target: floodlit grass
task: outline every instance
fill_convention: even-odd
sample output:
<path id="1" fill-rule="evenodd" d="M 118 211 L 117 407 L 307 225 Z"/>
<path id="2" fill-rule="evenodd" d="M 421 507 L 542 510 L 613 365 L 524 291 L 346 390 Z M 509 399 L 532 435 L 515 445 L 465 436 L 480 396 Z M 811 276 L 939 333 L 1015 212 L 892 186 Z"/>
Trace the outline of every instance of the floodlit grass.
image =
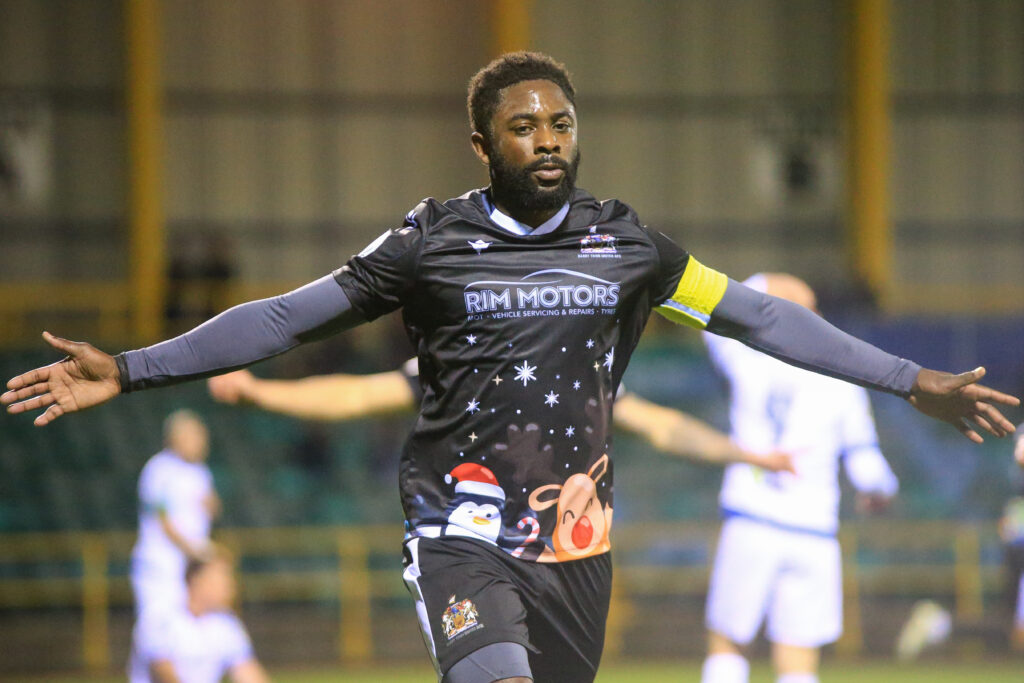
<path id="1" fill-rule="evenodd" d="M 943 662 L 903 665 L 880 662 L 826 662 L 821 673 L 821 683 L 1011 683 L 1020 683 L 1024 678 L 1024 662 Z M 431 668 L 425 666 L 342 669 L 321 669 L 305 671 L 287 670 L 271 670 L 271 676 L 278 683 L 430 683 L 435 680 Z M 697 682 L 700 678 L 700 662 L 662 663 L 657 664 L 617 662 L 602 667 L 596 683 L 644 683 Z M 110 683 L 125 680 L 121 677 L 44 676 L 5 679 L 17 683 Z M 766 665 L 753 666 L 751 683 L 772 683 L 774 678 Z"/>

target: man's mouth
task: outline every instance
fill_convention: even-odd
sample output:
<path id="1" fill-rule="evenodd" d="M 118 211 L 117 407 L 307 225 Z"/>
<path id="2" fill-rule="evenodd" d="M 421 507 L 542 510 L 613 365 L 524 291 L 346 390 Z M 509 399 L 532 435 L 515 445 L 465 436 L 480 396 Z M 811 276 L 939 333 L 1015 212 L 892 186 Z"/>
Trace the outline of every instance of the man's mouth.
<path id="1" fill-rule="evenodd" d="M 563 169 L 557 166 L 552 165 L 539 168 L 534 171 L 534 175 L 543 183 L 556 183 L 564 176 L 565 172 Z"/>
<path id="2" fill-rule="evenodd" d="M 558 185 L 566 174 L 569 165 L 557 157 L 549 156 L 535 162 L 531 171 L 541 186 L 549 186 Z"/>

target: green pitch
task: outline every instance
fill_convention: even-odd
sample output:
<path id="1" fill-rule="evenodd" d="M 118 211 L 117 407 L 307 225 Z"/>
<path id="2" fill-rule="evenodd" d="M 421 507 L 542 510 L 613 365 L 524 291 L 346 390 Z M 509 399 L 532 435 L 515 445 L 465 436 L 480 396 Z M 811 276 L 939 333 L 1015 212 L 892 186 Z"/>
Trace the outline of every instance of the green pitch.
<path id="1" fill-rule="evenodd" d="M 873 662 L 826 662 L 821 673 L 821 683 L 1020 683 L 1024 678 L 1024 661 L 986 662 L 944 662 L 907 665 Z M 417 667 L 358 669 L 322 669 L 314 671 L 269 671 L 275 683 L 433 683 L 434 677 L 429 667 Z M 596 683 L 656 683 L 697 682 L 700 678 L 700 663 L 693 662 L 653 664 L 616 662 L 602 667 Z M 27 683 L 105 683 L 124 680 L 121 676 L 108 678 L 61 676 L 5 679 Z M 774 679 L 766 665 L 754 665 L 750 683 L 772 683 Z"/>
<path id="2" fill-rule="evenodd" d="M 821 672 L 821 683 L 1020 683 L 1024 678 L 1024 663 L 947 663 L 943 662 L 905 666 L 883 663 L 828 663 Z M 620 663 L 603 665 L 595 683 L 653 683 L 700 682 L 700 663 L 686 662 L 677 664 L 632 664 Z M 380 670 L 357 673 L 330 672 L 282 675 L 275 675 L 274 680 L 283 683 L 431 683 L 434 679 L 431 671 L 417 668 L 385 672 Z M 754 665 L 750 683 L 773 683 L 774 677 L 767 666 Z"/>

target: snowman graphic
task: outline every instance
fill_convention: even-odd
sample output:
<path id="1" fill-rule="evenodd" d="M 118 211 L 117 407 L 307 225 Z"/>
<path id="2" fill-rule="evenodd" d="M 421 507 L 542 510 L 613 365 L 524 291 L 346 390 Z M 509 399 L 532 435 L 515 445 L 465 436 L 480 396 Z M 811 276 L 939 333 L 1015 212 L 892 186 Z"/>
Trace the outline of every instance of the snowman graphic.
<path id="1" fill-rule="evenodd" d="M 492 471 L 485 466 L 475 463 L 463 463 L 454 468 L 445 478 L 445 482 L 449 484 L 455 481 L 454 494 L 448 505 L 449 515 L 442 535 L 449 536 L 461 536 L 482 539 L 496 546 L 502 527 L 501 513 L 506 499 L 505 494 Z"/>

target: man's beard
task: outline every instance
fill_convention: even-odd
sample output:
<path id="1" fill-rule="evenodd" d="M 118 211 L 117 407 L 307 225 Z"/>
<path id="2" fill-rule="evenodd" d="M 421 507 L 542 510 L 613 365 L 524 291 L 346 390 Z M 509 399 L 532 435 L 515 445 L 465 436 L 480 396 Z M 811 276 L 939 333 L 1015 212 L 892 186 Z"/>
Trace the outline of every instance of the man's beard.
<path id="1" fill-rule="evenodd" d="M 571 162 L 566 162 L 562 158 L 548 155 L 524 167 L 514 167 L 497 153 L 491 153 L 489 160 L 491 187 L 495 203 L 503 206 L 514 213 L 557 210 L 568 201 L 574 191 L 580 157 L 578 148 Z M 560 183 L 553 187 L 542 187 L 531 174 L 544 164 L 556 166 L 564 172 Z"/>

